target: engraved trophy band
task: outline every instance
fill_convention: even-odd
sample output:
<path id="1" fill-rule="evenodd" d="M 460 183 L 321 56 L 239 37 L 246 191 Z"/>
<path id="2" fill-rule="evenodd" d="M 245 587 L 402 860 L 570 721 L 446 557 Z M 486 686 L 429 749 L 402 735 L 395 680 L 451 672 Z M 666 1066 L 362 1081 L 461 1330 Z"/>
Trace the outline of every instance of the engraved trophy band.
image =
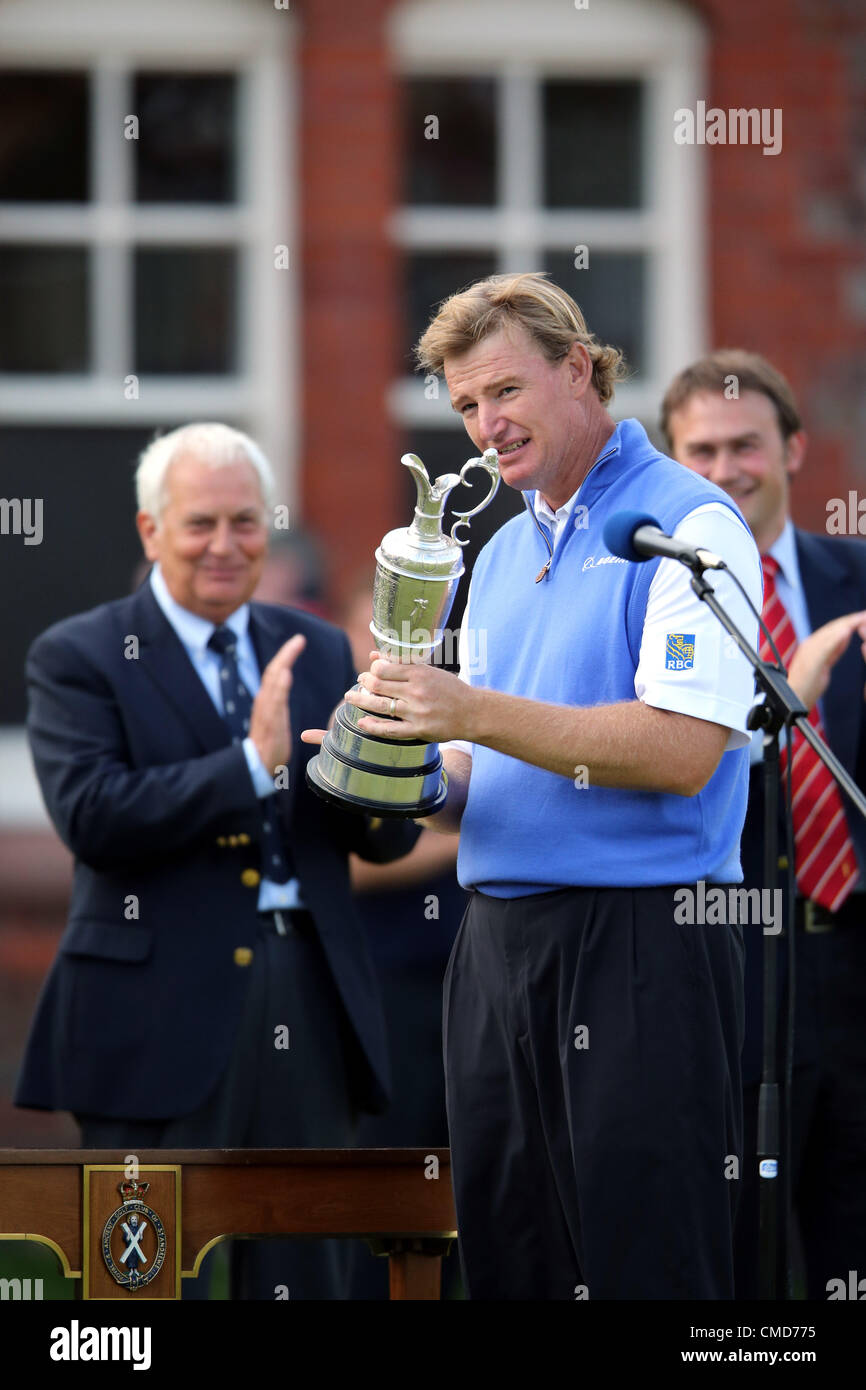
<path id="1" fill-rule="evenodd" d="M 371 630 L 377 650 L 391 661 L 428 661 L 443 641 L 443 632 L 464 567 L 462 549 L 469 540 L 456 534 L 492 501 L 500 484 L 497 450 L 488 448 L 481 457 L 468 460 L 458 474 L 443 474 L 432 483 L 422 462 L 415 454 L 405 454 L 400 462 L 412 472 L 418 494 L 412 525 L 388 532 L 377 550 Z M 357 724 L 366 712 L 347 702 L 341 705 L 317 755 L 307 764 L 307 781 L 320 796 L 346 809 L 382 816 L 421 817 L 439 810 L 448 794 L 438 745 L 416 740 L 393 740 L 365 733 Z M 470 510 L 452 513 L 456 518 L 448 534 L 443 529 L 443 512 L 450 493 L 465 481 L 471 469 L 483 469 L 490 477 L 490 486 L 482 502 Z"/>

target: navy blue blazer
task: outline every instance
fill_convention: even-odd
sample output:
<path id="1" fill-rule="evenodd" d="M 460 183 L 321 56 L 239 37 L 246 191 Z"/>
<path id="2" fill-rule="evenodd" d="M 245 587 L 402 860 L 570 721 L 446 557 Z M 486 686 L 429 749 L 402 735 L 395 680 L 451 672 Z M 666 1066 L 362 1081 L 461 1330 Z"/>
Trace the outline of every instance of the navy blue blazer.
<path id="1" fill-rule="evenodd" d="M 813 630 L 848 612 L 866 609 L 866 545 L 862 540 L 814 535 L 797 529 L 795 534 L 798 560 L 809 619 Z M 866 788 L 866 703 L 864 697 L 866 670 L 859 642 L 855 637 L 832 671 L 822 704 L 828 744 L 859 787 Z M 743 1078 L 746 1083 L 760 1080 L 762 1044 L 762 982 L 763 934 L 760 926 L 746 926 L 746 1035 L 743 1053 Z M 763 887 L 764 801 L 763 766 L 759 764 L 751 768 L 748 806 L 741 847 L 745 887 Z M 866 823 L 845 796 L 845 807 L 862 877 L 866 884 Z M 810 1061 L 811 1038 L 799 1036 L 795 1056 L 800 1062 Z M 786 978 L 786 943 L 780 938 L 780 985 L 783 990 Z M 780 804 L 779 843 L 781 856 L 785 854 L 785 830 Z M 784 888 L 786 875 L 780 874 L 777 887 Z"/>
<path id="2" fill-rule="evenodd" d="M 28 731 L 36 770 L 51 820 L 76 859 L 68 922 L 39 1000 L 15 1094 L 17 1105 L 121 1118 L 166 1119 L 190 1113 L 203 1102 L 228 1065 L 249 975 L 242 962 L 256 945 L 261 813 L 245 760 L 146 582 L 135 594 L 62 621 L 37 638 L 27 655 Z M 275 793 L 278 812 L 308 905 L 351 1026 L 350 1070 L 356 1104 L 375 1113 L 387 1105 L 390 1075 L 380 994 L 349 887 L 348 851 L 382 863 L 408 852 L 420 832 L 409 821 L 375 821 L 332 808 L 308 790 L 303 769 L 317 749 L 300 741 L 300 730 L 323 726 L 355 678 L 348 641 L 340 630 L 306 612 L 253 602 L 249 630 L 261 670 L 289 637 L 302 632 L 308 643 L 295 665 L 290 701 L 293 744 L 288 788 Z"/>

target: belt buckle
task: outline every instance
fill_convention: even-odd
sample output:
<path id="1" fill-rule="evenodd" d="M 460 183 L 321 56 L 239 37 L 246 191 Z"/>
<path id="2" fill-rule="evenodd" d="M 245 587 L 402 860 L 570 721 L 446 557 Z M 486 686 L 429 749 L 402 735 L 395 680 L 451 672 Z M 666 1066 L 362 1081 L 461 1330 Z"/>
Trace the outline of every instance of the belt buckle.
<path id="1" fill-rule="evenodd" d="M 804 904 L 803 923 L 805 932 L 812 934 L 824 934 L 834 930 L 834 924 L 832 920 L 821 920 L 816 913 L 824 911 L 813 900 L 807 899 Z"/>

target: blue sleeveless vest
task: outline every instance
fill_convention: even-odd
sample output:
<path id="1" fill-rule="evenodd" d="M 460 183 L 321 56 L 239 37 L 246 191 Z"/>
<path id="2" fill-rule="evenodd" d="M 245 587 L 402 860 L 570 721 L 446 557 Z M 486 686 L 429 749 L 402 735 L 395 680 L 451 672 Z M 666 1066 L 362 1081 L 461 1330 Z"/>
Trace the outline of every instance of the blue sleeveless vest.
<path id="1" fill-rule="evenodd" d="M 527 512 L 504 525 L 480 553 L 473 574 L 469 625 L 486 660 L 469 673 L 470 683 L 549 703 L 587 706 L 633 701 L 649 587 L 660 560 L 632 564 L 611 556 L 602 538 L 606 519 L 623 508 L 648 512 L 669 534 L 692 509 L 711 501 L 721 502 L 742 519 L 736 505 L 717 487 L 656 451 L 637 420 L 621 421 L 580 488 L 578 504 L 556 548 L 547 577 L 535 582 L 550 553 L 530 505 L 535 493 L 524 494 Z M 594 786 L 585 785 L 475 744 L 468 798 L 462 821 L 458 867 L 459 883 L 498 897 L 516 897 L 568 886 L 613 887 L 742 880 L 738 845 L 746 814 L 749 747 L 726 752 L 710 781 L 696 797 Z"/>

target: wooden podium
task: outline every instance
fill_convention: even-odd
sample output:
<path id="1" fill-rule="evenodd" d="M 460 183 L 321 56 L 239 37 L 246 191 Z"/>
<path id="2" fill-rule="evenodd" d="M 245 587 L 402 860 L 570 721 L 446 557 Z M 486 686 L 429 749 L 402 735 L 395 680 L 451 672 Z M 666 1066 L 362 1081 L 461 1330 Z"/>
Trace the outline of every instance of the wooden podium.
<path id="1" fill-rule="evenodd" d="M 376 1254 L 389 1256 L 391 1299 L 434 1300 L 441 1296 L 441 1258 L 457 1235 L 448 1149 L 302 1150 L 147 1150 L 126 1157 L 115 1150 L 5 1150 L 0 1150 L 0 1239 L 37 1241 L 53 1249 L 67 1278 L 80 1279 L 83 1299 L 179 1300 L 183 1279 L 197 1277 L 206 1252 L 218 1242 L 237 1235 L 366 1238 Z"/>

